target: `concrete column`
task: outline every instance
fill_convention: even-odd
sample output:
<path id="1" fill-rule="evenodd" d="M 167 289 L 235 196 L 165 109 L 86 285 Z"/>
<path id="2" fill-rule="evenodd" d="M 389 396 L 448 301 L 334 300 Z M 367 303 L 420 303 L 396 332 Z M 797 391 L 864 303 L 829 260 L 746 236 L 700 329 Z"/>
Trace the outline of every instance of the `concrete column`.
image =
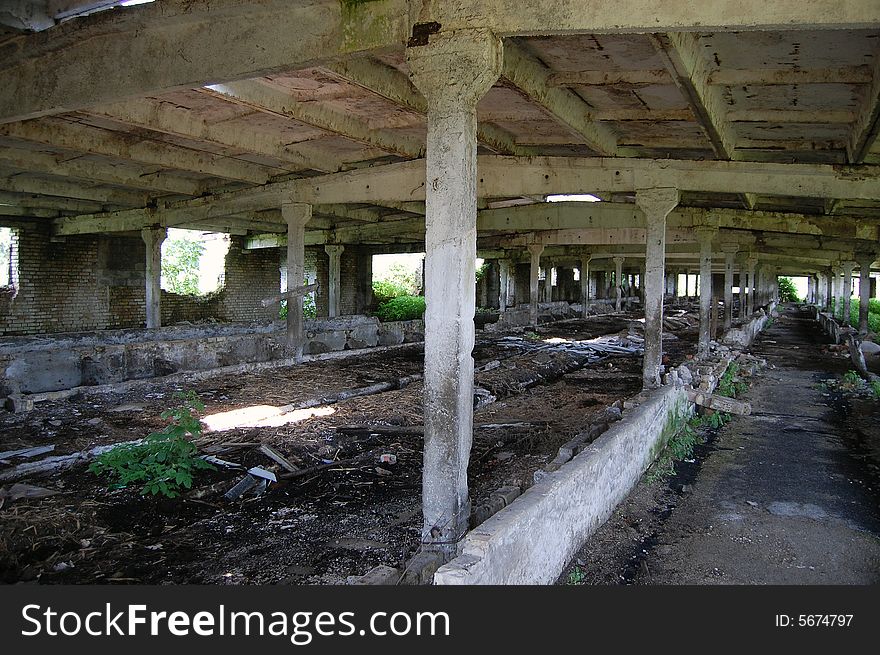
<path id="1" fill-rule="evenodd" d="M 614 279 L 615 289 L 615 311 L 621 311 L 622 307 L 622 295 L 623 291 L 622 278 L 622 269 L 625 259 L 624 257 L 614 257 L 613 260 L 615 267 Z"/>
<path id="2" fill-rule="evenodd" d="M 329 255 L 328 296 L 328 314 L 330 318 L 341 315 L 341 256 L 344 249 L 344 245 L 325 245 L 325 252 Z"/>
<path id="3" fill-rule="evenodd" d="M 755 303 L 755 298 L 757 291 L 756 278 L 755 280 L 756 270 L 756 266 L 758 261 L 757 257 L 751 256 L 747 259 L 747 274 L 748 278 L 747 283 L 748 292 L 747 305 L 747 312 L 746 316 L 750 317 L 754 312 L 756 308 Z"/>
<path id="4" fill-rule="evenodd" d="M 470 508 L 467 481 L 467 470 L 473 435 L 473 363 L 475 299 L 474 288 L 476 251 L 477 177 L 476 104 L 501 75 L 502 49 L 500 40 L 486 30 L 464 29 L 456 32 L 432 34 L 427 44 L 406 48 L 411 80 L 427 100 L 426 183 L 426 309 L 425 322 L 423 510 L 422 546 L 440 552 L 444 558 L 451 558 L 468 527 Z"/>
<path id="5" fill-rule="evenodd" d="M 862 255 L 859 259 L 860 274 L 859 285 L 859 318 L 858 329 L 861 336 L 867 335 L 868 331 L 869 302 L 871 297 L 870 290 L 870 271 L 874 258 L 874 254 L 869 255 Z"/>
<path id="6" fill-rule="evenodd" d="M 746 314 L 746 304 L 747 300 L 746 287 L 746 273 L 744 265 L 741 259 L 740 262 L 738 279 L 739 291 L 739 309 L 738 318 L 743 319 Z"/>
<path id="7" fill-rule="evenodd" d="M 679 278 L 679 273 L 677 269 L 672 274 L 672 294 L 674 301 L 677 301 L 679 290 L 678 286 Z"/>
<path id="8" fill-rule="evenodd" d="M 696 227 L 700 250 L 700 322 L 698 342 L 698 353 L 702 356 L 708 356 L 711 337 L 712 283 L 712 241 L 717 231 L 710 227 Z"/>
<path id="9" fill-rule="evenodd" d="M 843 321 L 845 325 L 850 325 L 852 290 L 852 278 L 853 270 L 857 262 L 850 261 L 842 262 L 844 278 L 843 283 Z"/>
<path id="10" fill-rule="evenodd" d="M 161 328 L 161 246 L 167 236 L 167 228 L 143 228 L 141 232 L 142 238 L 146 246 L 145 275 L 146 328 Z"/>
<path id="11" fill-rule="evenodd" d="M 637 189 L 636 204 L 646 214 L 646 270 L 645 335 L 643 369 L 643 384 L 645 388 L 659 387 L 662 360 L 663 288 L 663 275 L 665 267 L 666 216 L 677 206 L 679 199 L 679 190 L 672 188 Z"/>
<path id="12" fill-rule="evenodd" d="M 287 224 L 288 231 L 287 254 L 287 280 L 288 290 L 303 284 L 305 275 L 304 262 L 305 258 L 304 231 L 305 226 L 312 216 L 312 205 L 291 202 L 281 204 L 282 215 Z M 287 298 L 287 346 L 294 354 L 297 359 L 301 358 L 303 345 L 303 296 Z"/>
<path id="13" fill-rule="evenodd" d="M 552 302 L 552 288 L 553 264 L 548 260 L 544 264 L 545 278 L 545 284 L 543 290 L 543 298 L 542 302 L 547 303 Z"/>
<path id="14" fill-rule="evenodd" d="M 591 258 L 589 254 L 582 254 L 580 261 L 580 292 L 582 307 L 582 317 L 586 318 L 588 314 L 588 305 L 590 298 L 590 266 Z"/>
<path id="15" fill-rule="evenodd" d="M 807 294 L 805 300 L 808 303 L 814 303 L 814 278 L 810 273 L 807 277 Z"/>
<path id="16" fill-rule="evenodd" d="M 506 311 L 508 304 L 509 294 L 508 296 L 510 273 L 510 261 L 507 259 L 501 259 L 499 262 L 500 279 L 499 296 L 499 309 L 502 313 Z"/>
<path id="17" fill-rule="evenodd" d="M 833 315 L 836 317 L 840 316 L 842 311 L 842 279 L 841 281 L 842 268 L 838 266 L 833 266 L 831 269 L 831 275 L 832 297 L 834 305 Z"/>
<path id="18" fill-rule="evenodd" d="M 544 246 L 540 244 L 531 244 L 527 246 L 530 254 L 530 320 L 532 325 L 536 327 L 538 323 L 539 283 L 540 256 L 544 250 Z"/>
<path id="19" fill-rule="evenodd" d="M 732 325 L 733 315 L 733 295 L 734 275 L 735 257 L 738 250 L 737 244 L 722 244 L 721 248 L 724 253 L 725 257 L 724 294 L 724 311 L 723 330 L 726 331 L 730 329 Z"/>

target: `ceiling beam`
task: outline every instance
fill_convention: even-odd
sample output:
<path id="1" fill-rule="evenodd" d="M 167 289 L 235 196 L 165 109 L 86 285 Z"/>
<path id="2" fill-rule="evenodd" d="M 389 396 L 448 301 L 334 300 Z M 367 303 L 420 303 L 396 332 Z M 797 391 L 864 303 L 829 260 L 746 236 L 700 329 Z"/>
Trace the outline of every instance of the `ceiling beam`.
<path id="1" fill-rule="evenodd" d="M 537 58 L 531 54 L 522 46 L 513 41 L 507 41 L 504 45 L 504 57 L 502 76 L 513 84 L 531 100 L 541 106 L 558 120 L 581 137 L 586 145 L 601 155 L 615 155 L 617 151 L 617 137 L 608 127 L 600 124 L 592 117 L 593 109 L 582 99 L 572 91 L 550 85 L 551 70 Z"/>
<path id="2" fill-rule="evenodd" d="M 352 115 L 315 102 L 302 102 L 296 100 L 282 88 L 264 80 L 245 80 L 225 84 L 212 85 L 205 90 L 211 94 L 256 110 L 297 120 L 364 144 L 404 157 L 420 157 L 424 155 L 425 145 L 423 139 L 386 129 L 374 129 L 365 122 Z"/>
<path id="3" fill-rule="evenodd" d="M 115 207 L 108 207 L 106 203 L 67 198 L 60 198 L 55 196 L 35 195 L 28 195 L 17 193 L 4 192 L 0 191 L 0 205 L 9 205 L 17 207 L 55 210 L 77 214 L 90 214 L 117 208 Z"/>
<path id="4" fill-rule="evenodd" d="M 204 151 L 194 150 L 144 138 L 140 136 L 101 129 L 73 121 L 57 118 L 49 118 L 19 123 L 0 125 L 0 135 L 36 143 L 92 154 L 131 160 L 143 164 L 165 168 L 182 170 L 254 184 L 265 184 L 273 175 L 283 172 L 278 170 Z"/>
<path id="5" fill-rule="evenodd" d="M 725 118 L 726 107 L 719 90 L 708 86 L 709 67 L 707 60 L 703 57 L 697 34 L 679 32 L 675 33 L 649 35 L 659 57 L 663 60 L 676 85 L 688 101 L 712 144 L 717 156 L 723 159 L 732 159 L 736 146 L 736 138 Z"/>
<path id="6" fill-rule="evenodd" d="M 849 163 L 858 164 L 864 162 L 868 154 L 880 136 L 880 45 L 873 52 L 874 61 L 871 84 L 865 91 L 863 101 L 853 125 L 847 149 Z"/>
<path id="7" fill-rule="evenodd" d="M 817 84 L 867 84 L 871 82 L 871 69 L 867 66 L 853 66 L 855 67 L 808 69 L 761 69 L 753 70 L 731 69 L 726 68 L 712 71 L 707 78 L 707 83 L 711 85 L 726 86 L 746 86 L 750 85 L 761 86 Z"/>
<path id="8" fill-rule="evenodd" d="M 20 171 L 59 176 L 95 182 L 181 195 L 198 196 L 204 191 L 204 185 L 195 181 L 159 171 L 132 170 L 130 166 L 122 166 L 112 163 L 103 163 L 77 156 L 62 157 L 30 150 L 3 148 L 0 152 L 0 165 L 12 167 Z"/>
<path id="9" fill-rule="evenodd" d="M 35 178 L 20 174 L 0 177 L 0 190 L 8 192 L 38 195 L 56 196 L 126 206 L 142 206 L 147 204 L 149 194 L 97 186 L 90 184 L 70 182 L 62 179 L 49 179 Z"/>
<path id="10" fill-rule="evenodd" d="M 98 116 L 131 126 L 209 143 L 213 145 L 247 152 L 279 160 L 291 171 L 314 170 L 325 172 L 336 172 L 342 168 L 342 162 L 321 152 L 319 148 L 303 148 L 298 143 L 286 144 L 275 133 L 259 132 L 237 125 L 209 122 L 200 118 L 197 112 L 160 99 L 145 98 L 139 100 L 113 104 L 89 111 L 90 115 Z"/>
<path id="11" fill-rule="evenodd" d="M 880 171 L 867 167 L 852 167 L 831 165 L 620 158 L 537 157 L 526 159 L 481 154 L 478 158 L 478 196 L 484 198 L 502 198 L 566 193 L 590 193 L 602 196 L 619 192 L 630 193 L 640 188 L 671 187 L 681 191 L 726 194 L 749 188 L 752 193 L 771 196 L 880 200 Z M 66 230 L 99 231 L 123 229 L 129 219 L 135 224 L 146 226 L 194 213 L 208 217 L 224 216 L 243 211 L 278 208 L 284 197 L 295 198 L 299 202 L 321 205 L 347 203 L 419 208 L 424 200 L 425 160 L 410 161 L 270 184 L 263 187 L 213 195 L 193 200 L 172 202 L 151 212 L 147 218 L 139 211 L 66 218 L 60 228 Z"/>
<path id="12" fill-rule="evenodd" d="M 303 67 L 346 53 L 404 44 L 411 26 L 408 0 L 376 0 L 365 2 L 264 0 L 255 3 L 238 0 L 164 0 L 119 11 L 103 12 L 55 26 L 51 31 L 20 37 L 0 66 L 0 122 L 16 121 L 104 104 L 142 95 L 255 76 Z"/>
<path id="13" fill-rule="evenodd" d="M 802 214 L 774 212 L 754 212 L 730 209 L 706 209 L 678 207 L 667 216 L 667 225 L 674 228 L 689 229 L 708 224 L 723 230 L 738 230 L 801 235 L 876 242 L 880 236 L 876 222 Z M 479 210 L 477 228 L 481 232 L 600 228 L 645 227 L 645 216 L 635 205 L 624 203 L 553 202 L 496 209 Z"/>
<path id="14" fill-rule="evenodd" d="M 415 87 L 406 75 L 395 68 L 369 57 L 354 57 L 336 61 L 324 66 L 329 70 L 364 89 L 400 106 L 422 114 L 427 114 L 427 101 Z M 521 153 L 512 136 L 499 128 L 485 123 L 478 123 L 477 136 L 480 143 L 499 154 L 517 155 Z"/>

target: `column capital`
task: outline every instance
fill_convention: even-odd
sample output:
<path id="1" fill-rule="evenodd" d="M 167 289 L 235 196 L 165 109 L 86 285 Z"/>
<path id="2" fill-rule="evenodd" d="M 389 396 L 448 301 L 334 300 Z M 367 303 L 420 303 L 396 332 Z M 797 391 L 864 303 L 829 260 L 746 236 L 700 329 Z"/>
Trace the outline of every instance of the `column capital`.
<path id="1" fill-rule="evenodd" d="M 638 189 L 636 192 L 636 204 L 645 214 L 649 220 L 656 217 L 660 217 L 664 218 L 678 205 L 680 196 L 678 189 L 670 187 L 658 187 L 656 188 Z"/>
<path id="2" fill-rule="evenodd" d="M 721 242 L 720 247 L 721 251 L 732 258 L 739 250 L 739 244 L 731 242 Z"/>
<path id="3" fill-rule="evenodd" d="M 542 244 L 528 244 L 526 247 L 529 252 L 532 256 L 536 256 L 540 257 L 546 247 Z"/>
<path id="4" fill-rule="evenodd" d="M 167 228 L 161 227 L 149 227 L 141 229 L 141 236 L 145 243 L 149 244 L 157 242 L 157 241 L 161 243 L 167 236 Z"/>
<path id="5" fill-rule="evenodd" d="M 616 266 L 623 266 L 626 260 L 626 257 L 622 256 L 613 256 L 612 260 Z"/>
<path id="6" fill-rule="evenodd" d="M 429 36 L 426 44 L 412 44 L 407 47 L 406 56 L 410 71 L 409 75 L 412 82 L 430 103 L 441 111 L 459 106 L 472 109 L 498 79 L 502 70 L 503 52 L 502 41 L 488 29 L 477 28 L 436 33 Z"/>
<path id="7" fill-rule="evenodd" d="M 843 272 L 851 274 L 853 270 L 858 264 L 854 261 L 850 260 L 840 261 L 840 267 Z"/>
<path id="8" fill-rule="evenodd" d="M 711 241 L 718 235 L 718 228 L 710 225 L 699 225 L 694 227 L 694 232 L 696 233 L 698 241 L 701 243 L 707 241 Z"/>
<path id="9" fill-rule="evenodd" d="M 282 202 L 281 206 L 282 216 L 288 225 L 305 225 L 312 217 L 312 204 L 289 202 Z"/>
<path id="10" fill-rule="evenodd" d="M 339 244 L 326 244 L 324 247 L 326 253 L 331 256 L 339 256 L 344 250 L 346 246 Z"/>
<path id="11" fill-rule="evenodd" d="M 865 268 L 870 269 L 874 262 L 877 258 L 877 253 L 871 252 L 865 253 L 856 253 L 855 258 L 858 263 L 860 268 Z"/>

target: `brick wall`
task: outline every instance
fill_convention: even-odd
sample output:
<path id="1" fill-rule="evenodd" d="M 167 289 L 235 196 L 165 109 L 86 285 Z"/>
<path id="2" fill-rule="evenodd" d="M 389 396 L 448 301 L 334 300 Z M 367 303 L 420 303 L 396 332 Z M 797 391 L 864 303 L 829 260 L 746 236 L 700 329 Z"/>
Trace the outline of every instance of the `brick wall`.
<path id="1" fill-rule="evenodd" d="M 18 262 L 18 279 L 14 289 L 0 289 L 0 336 L 143 327 L 145 322 L 144 275 L 145 246 L 140 237 L 93 235 L 71 236 L 53 240 L 47 229 L 36 227 L 15 230 L 13 240 Z M 262 308 L 260 301 L 279 290 L 279 248 L 244 251 L 242 237 L 232 237 L 226 260 L 224 289 L 207 298 L 193 298 L 162 292 L 163 324 L 212 318 L 224 321 L 266 321 L 277 317 L 277 306 Z"/>

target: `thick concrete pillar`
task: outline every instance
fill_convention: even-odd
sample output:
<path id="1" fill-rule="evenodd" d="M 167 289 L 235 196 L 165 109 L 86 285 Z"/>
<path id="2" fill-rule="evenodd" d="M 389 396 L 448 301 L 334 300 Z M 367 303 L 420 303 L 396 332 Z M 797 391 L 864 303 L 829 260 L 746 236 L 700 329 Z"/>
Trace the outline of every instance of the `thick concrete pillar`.
<path id="1" fill-rule="evenodd" d="M 750 317 L 754 312 L 756 308 L 755 303 L 755 297 L 757 293 L 757 288 L 755 276 L 756 274 L 756 266 L 758 261 L 757 257 L 751 256 L 747 260 L 747 287 L 748 291 L 747 306 L 747 316 Z"/>
<path id="2" fill-rule="evenodd" d="M 325 245 L 325 252 L 329 255 L 328 296 L 328 317 L 335 317 L 341 315 L 341 256 L 344 249 L 344 245 Z"/>
<path id="3" fill-rule="evenodd" d="M 856 262 L 850 261 L 842 262 L 844 278 L 843 283 L 843 319 L 845 326 L 850 324 L 852 292 L 852 278 L 853 270 L 856 266 Z"/>
<path id="4" fill-rule="evenodd" d="M 861 336 L 867 335 L 868 331 L 869 302 L 871 298 L 870 287 L 870 271 L 874 258 L 874 254 L 869 255 L 861 255 L 859 259 L 860 274 L 859 283 L 859 316 L 858 329 Z"/>
<path id="5" fill-rule="evenodd" d="M 678 190 L 673 188 L 637 189 L 636 204 L 646 214 L 646 282 L 645 315 L 645 336 L 643 370 L 643 384 L 645 388 L 659 387 L 661 380 L 660 376 L 662 361 L 663 287 L 663 275 L 665 267 L 666 216 L 678 205 L 679 195 Z"/>
<path id="6" fill-rule="evenodd" d="M 582 317 L 586 318 L 588 314 L 588 305 L 590 298 L 590 266 L 591 258 L 589 254 L 582 254 L 580 261 L 580 292 L 582 307 Z"/>
<path id="7" fill-rule="evenodd" d="M 732 325 L 733 315 L 733 297 L 734 275 L 735 257 L 738 250 L 737 244 L 722 244 L 721 248 L 724 253 L 725 257 L 724 294 L 724 309 L 723 330 L 726 331 L 730 329 Z"/>
<path id="8" fill-rule="evenodd" d="M 470 508 L 467 481 L 467 470 L 473 435 L 473 363 L 475 298 L 474 289 L 476 249 L 477 177 L 476 104 L 500 76 L 502 60 L 501 41 L 485 30 L 466 30 L 431 35 L 427 44 L 406 48 L 411 80 L 427 99 L 426 200 L 426 297 L 424 386 L 423 547 L 437 550 L 446 558 L 451 558 L 468 527 Z"/>
<path id="9" fill-rule="evenodd" d="M 509 294 L 508 296 L 510 273 L 510 261 L 506 259 L 501 259 L 499 263 L 500 286 L 499 287 L 499 309 L 502 313 L 506 311 L 508 304 Z"/>
<path id="10" fill-rule="evenodd" d="M 283 217 L 287 224 L 288 231 L 287 254 L 287 285 L 289 290 L 303 284 L 305 275 L 305 244 L 304 229 L 306 224 L 312 216 L 312 206 L 308 204 L 296 203 L 283 203 L 281 208 Z M 297 359 L 301 358 L 303 346 L 303 296 L 287 298 L 287 345 Z"/>
<path id="11" fill-rule="evenodd" d="M 615 267 L 614 279 L 615 289 L 615 311 L 621 311 L 622 307 L 622 295 L 623 291 L 622 270 L 625 259 L 624 257 L 614 257 L 613 260 Z"/>
<path id="12" fill-rule="evenodd" d="M 807 277 L 807 292 L 805 302 L 810 303 L 814 303 L 814 278 L 810 273 Z"/>
<path id="13" fill-rule="evenodd" d="M 708 355 L 711 336 L 712 284 L 712 241 L 717 231 L 710 227 L 696 227 L 700 250 L 700 322 L 698 342 L 698 353 L 703 356 Z"/>
<path id="14" fill-rule="evenodd" d="M 536 327 L 538 323 L 539 284 L 540 255 L 544 252 L 544 246 L 540 244 L 531 244 L 527 246 L 530 254 L 530 293 L 529 297 L 530 307 L 530 321 L 532 325 Z"/>
<path id="15" fill-rule="evenodd" d="M 161 246 L 167 236 L 167 228 L 144 228 L 141 232 L 142 238 L 146 246 L 145 275 L 146 328 L 161 328 Z"/>

